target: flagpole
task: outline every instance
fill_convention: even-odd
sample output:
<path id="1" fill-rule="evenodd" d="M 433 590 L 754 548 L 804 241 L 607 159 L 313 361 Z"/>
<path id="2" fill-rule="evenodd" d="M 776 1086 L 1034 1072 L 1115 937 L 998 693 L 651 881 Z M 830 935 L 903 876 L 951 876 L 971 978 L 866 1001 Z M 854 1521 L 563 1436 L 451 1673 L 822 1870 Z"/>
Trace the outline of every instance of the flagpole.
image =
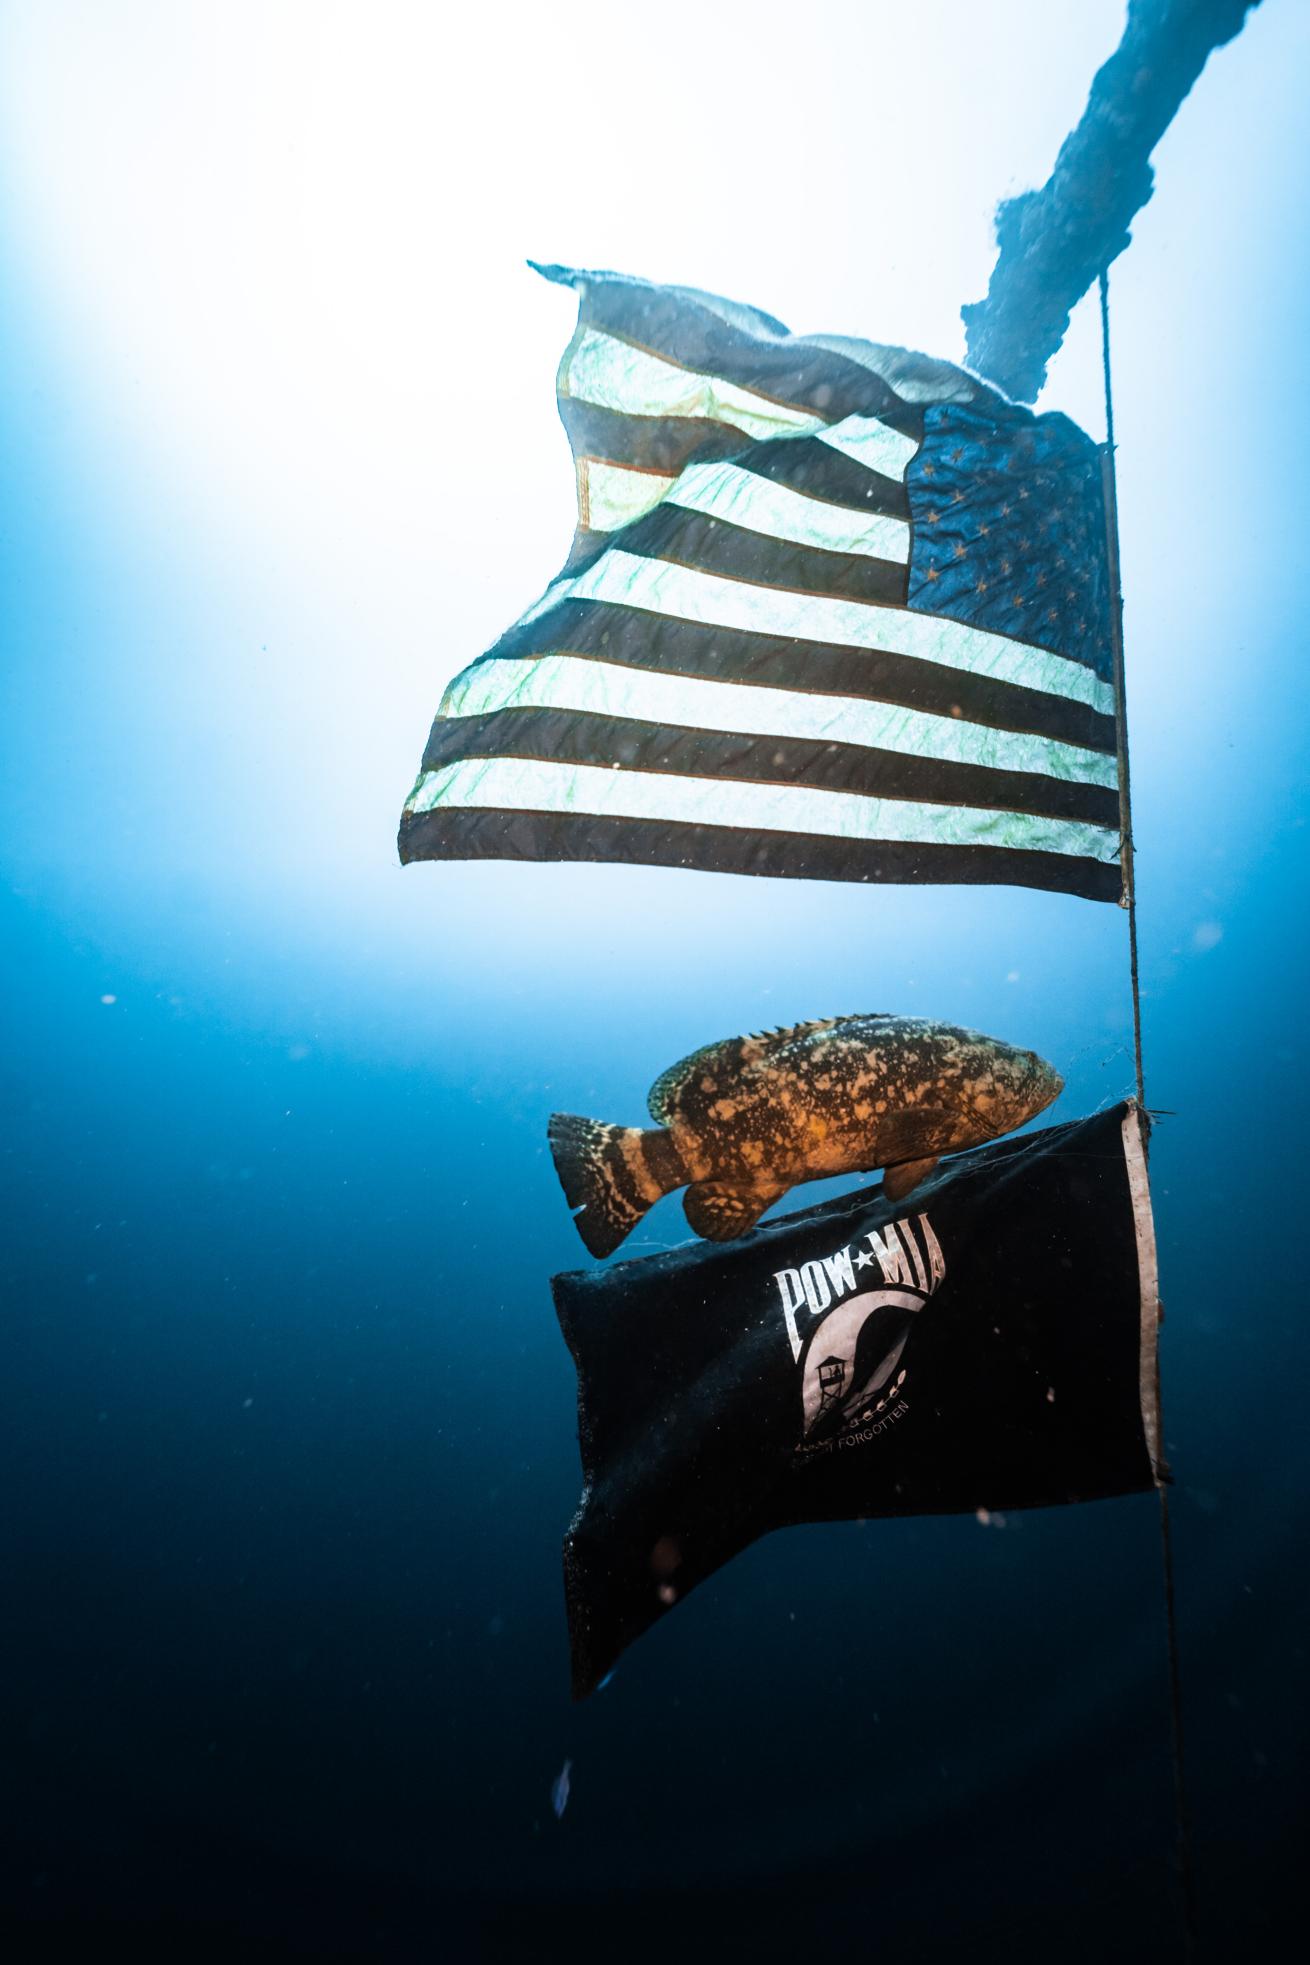
<path id="1" fill-rule="evenodd" d="M 1122 903 L 1127 913 L 1138 1122 L 1145 1156 L 1149 1132 L 1145 1100 L 1136 907 L 1135 866 L 1124 659 L 1123 604 L 1120 565 L 1112 387 L 1111 383 L 1108 270 L 1103 266 L 1099 274 L 1106 437 L 1101 453 L 1107 556 L 1111 590 L 1110 607 L 1120 812 Z M 1172 1542 L 1167 1479 L 1163 1469 L 1157 1471 L 1170 1695 L 1172 1761 L 1179 1878 L 1182 1896 L 1185 1960 L 1194 1961 L 1198 1947 L 1198 1928 L 1188 1806 L 1185 1781 L 1181 1688 Z M 1158 1353 L 1155 1382 L 1157 1415 L 1161 1425 Z"/>
<path id="2" fill-rule="evenodd" d="M 1134 845 L 1132 818 L 1123 634 L 1123 603 L 1120 568 L 1114 426 L 1111 384 L 1107 269 L 1101 269 L 1099 279 L 1106 428 L 1106 439 L 1101 451 L 1102 482 L 1110 588 L 1113 675 L 1116 709 L 1116 736 L 1120 815 L 1122 899 L 1128 922 L 1137 1105 L 1145 1112 L 1145 1097 L 1137 936 Z"/>

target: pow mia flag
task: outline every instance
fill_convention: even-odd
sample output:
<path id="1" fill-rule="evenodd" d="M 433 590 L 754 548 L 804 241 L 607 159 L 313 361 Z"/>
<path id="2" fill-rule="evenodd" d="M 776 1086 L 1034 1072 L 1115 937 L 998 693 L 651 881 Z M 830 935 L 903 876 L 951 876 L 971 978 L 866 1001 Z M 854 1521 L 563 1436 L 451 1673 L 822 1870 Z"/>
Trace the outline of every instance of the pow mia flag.
<path id="1" fill-rule="evenodd" d="M 584 1492 L 563 1551 L 575 1698 L 592 1691 L 623 1649 L 699 1582 L 760 1535 L 780 1526 L 839 1519 L 1051 1505 L 1146 1490 L 1162 1478 L 1158 1433 L 1156 1259 L 1140 1113 L 1131 1102 L 1091 1118 L 958 1155 L 898 1206 L 873 1187 L 780 1219 L 729 1245 L 691 1244 L 657 1256 L 552 1279 L 557 1315 L 577 1368 Z"/>

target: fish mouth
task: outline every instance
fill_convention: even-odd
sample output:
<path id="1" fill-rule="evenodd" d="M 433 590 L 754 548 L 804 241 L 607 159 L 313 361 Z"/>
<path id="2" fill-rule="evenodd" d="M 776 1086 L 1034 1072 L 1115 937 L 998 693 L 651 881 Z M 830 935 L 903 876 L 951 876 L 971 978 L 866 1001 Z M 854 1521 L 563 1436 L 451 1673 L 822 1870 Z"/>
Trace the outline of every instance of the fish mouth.
<path id="1" fill-rule="evenodd" d="M 998 1123 L 979 1114 L 980 1130 L 979 1144 L 988 1144 L 1017 1130 L 1031 1121 L 1055 1102 L 1065 1088 L 1064 1077 L 1036 1053 L 1030 1052 L 1024 1054 L 1030 1065 L 1027 1082 L 1022 1091 L 1014 1091 L 1015 1103 L 1012 1114 Z"/>
<path id="2" fill-rule="evenodd" d="M 1030 1082 L 1035 1102 L 1030 1117 L 1044 1110 L 1058 1098 L 1064 1089 L 1065 1082 L 1061 1074 L 1035 1052 L 1028 1051 L 1026 1055 L 1030 1066 Z"/>

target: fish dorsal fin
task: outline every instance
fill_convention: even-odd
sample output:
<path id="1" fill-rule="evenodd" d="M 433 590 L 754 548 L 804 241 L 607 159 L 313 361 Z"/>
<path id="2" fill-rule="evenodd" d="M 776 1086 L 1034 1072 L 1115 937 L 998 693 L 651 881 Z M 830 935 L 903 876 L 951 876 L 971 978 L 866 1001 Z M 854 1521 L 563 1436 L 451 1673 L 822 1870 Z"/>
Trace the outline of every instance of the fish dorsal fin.
<path id="1" fill-rule="evenodd" d="M 848 1020 L 843 1018 L 816 1019 L 712 1043 L 701 1047 L 665 1070 L 654 1083 L 648 1095 L 648 1111 L 658 1125 L 669 1125 L 676 1114 L 683 1089 L 692 1078 L 703 1072 L 711 1074 L 741 1062 L 741 1047 L 772 1049 Z"/>
<path id="2" fill-rule="evenodd" d="M 849 1019 L 839 1017 L 804 1020 L 791 1026 L 780 1026 L 751 1034 L 747 1042 L 763 1042 L 771 1046 L 780 1045 L 836 1025 Z"/>
<path id="3" fill-rule="evenodd" d="M 802 1021 L 790 1026 L 782 1026 L 752 1034 L 745 1042 L 763 1043 L 770 1049 L 784 1046 L 793 1041 L 844 1025 L 854 1024 L 891 1023 L 901 1021 L 894 1012 L 871 1012 Z"/>

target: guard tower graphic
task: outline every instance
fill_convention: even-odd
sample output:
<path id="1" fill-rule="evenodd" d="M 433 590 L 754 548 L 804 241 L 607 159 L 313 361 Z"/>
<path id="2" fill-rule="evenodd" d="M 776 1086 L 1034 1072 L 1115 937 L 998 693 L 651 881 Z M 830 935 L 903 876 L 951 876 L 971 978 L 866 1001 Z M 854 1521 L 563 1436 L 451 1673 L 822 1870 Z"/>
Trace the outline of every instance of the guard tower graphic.
<path id="1" fill-rule="evenodd" d="M 846 1362 L 837 1356 L 830 1356 L 821 1362 L 818 1371 L 818 1383 L 820 1391 L 820 1402 L 816 1419 L 833 1406 L 840 1403 L 846 1375 Z"/>

